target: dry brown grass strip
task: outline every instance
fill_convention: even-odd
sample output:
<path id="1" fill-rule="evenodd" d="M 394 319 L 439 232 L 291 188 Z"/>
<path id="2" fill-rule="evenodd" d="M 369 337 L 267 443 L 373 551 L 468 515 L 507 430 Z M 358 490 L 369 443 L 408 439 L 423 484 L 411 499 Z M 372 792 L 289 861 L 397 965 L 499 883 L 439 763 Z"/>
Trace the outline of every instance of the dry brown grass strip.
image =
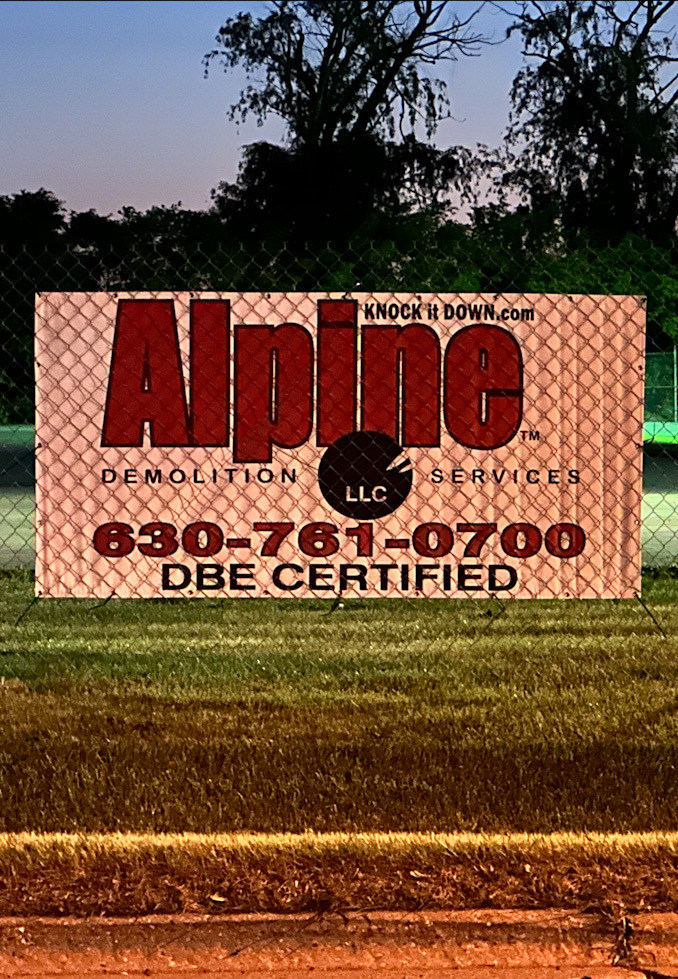
<path id="1" fill-rule="evenodd" d="M 678 833 L 614 834 L 294 834 L 144 835 L 122 834 L 16 834 L 0 834 L 0 915 L 127 915 L 186 912 L 273 912 L 487 908 L 560 908 L 603 911 L 678 910 Z"/>

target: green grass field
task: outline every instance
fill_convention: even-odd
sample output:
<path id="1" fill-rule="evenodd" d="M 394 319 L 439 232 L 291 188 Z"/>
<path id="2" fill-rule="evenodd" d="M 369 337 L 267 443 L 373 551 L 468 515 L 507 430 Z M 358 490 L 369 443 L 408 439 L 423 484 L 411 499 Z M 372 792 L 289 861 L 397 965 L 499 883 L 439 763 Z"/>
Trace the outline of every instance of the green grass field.
<path id="1" fill-rule="evenodd" d="M 662 636 L 639 602 L 535 602 L 393 601 L 378 603 L 351 601 L 331 614 L 326 603 L 293 601 L 40 601 L 15 624 L 32 599 L 30 574 L 12 571 L 0 577 L 0 800 L 0 831 L 290 832 L 317 831 L 442 831 L 671 830 L 678 826 L 678 581 L 669 577 L 646 578 L 644 598 L 669 638 Z"/>
<path id="2" fill-rule="evenodd" d="M 31 602 L 33 583 L 28 571 L 0 572 L 0 831 L 101 832 L 447 832 L 662 831 L 678 829 L 678 580 L 667 575 L 645 577 L 644 597 L 665 633 L 664 637 L 638 602 L 348 602 L 330 615 L 328 603 L 291 601 L 40 601 L 16 624 Z M 659 451 L 647 456 L 643 514 L 644 564 L 678 565 L 678 459 Z M 0 566 L 32 565 L 33 495 L 30 486 L 0 489 Z M 16 449 L 26 449 L 32 431 L 16 432 Z"/>

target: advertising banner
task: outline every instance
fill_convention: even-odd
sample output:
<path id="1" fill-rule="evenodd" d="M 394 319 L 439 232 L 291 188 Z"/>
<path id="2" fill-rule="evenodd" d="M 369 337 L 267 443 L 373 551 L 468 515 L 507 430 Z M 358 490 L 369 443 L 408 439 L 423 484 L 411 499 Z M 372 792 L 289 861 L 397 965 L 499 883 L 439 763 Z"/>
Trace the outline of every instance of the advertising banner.
<path id="1" fill-rule="evenodd" d="M 49 597 L 477 597 L 631 597 L 640 589 L 640 529 L 645 306 L 640 297 L 579 295 L 244 293 L 45 293 L 36 298 L 37 593 Z"/>

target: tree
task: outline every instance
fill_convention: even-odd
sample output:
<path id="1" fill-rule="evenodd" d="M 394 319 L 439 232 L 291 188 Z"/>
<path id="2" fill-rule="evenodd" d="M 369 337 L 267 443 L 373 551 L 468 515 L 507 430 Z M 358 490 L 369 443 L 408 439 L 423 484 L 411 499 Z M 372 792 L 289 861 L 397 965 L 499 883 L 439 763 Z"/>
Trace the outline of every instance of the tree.
<path id="1" fill-rule="evenodd" d="M 42 188 L 36 191 L 23 190 L 14 194 L 0 197 L 0 246 L 24 246 L 47 245 L 54 242 L 55 238 L 63 233 L 66 223 L 64 206 L 51 191 Z"/>
<path id="2" fill-rule="evenodd" d="M 395 210 L 412 202 L 397 192 L 409 186 L 415 198 L 428 195 L 428 203 L 436 201 L 442 178 L 458 172 L 450 155 L 433 158 L 414 137 L 419 124 L 430 139 L 449 106 L 445 81 L 430 74 L 430 69 L 476 51 L 483 38 L 471 26 L 475 11 L 460 19 L 446 0 L 275 0 L 266 16 L 257 19 L 245 11 L 228 20 L 219 31 L 216 48 L 205 57 L 206 70 L 216 60 L 228 71 L 241 64 L 251 80 L 229 112 L 232 118 L 246 119 L 251 113 L 261 124 L 271 113 L 285 120 L 287 147 L 259 143 L 247 148 L 236 185 L 221 184 L 216 197 L 220 205 L 262 216 L 273 208 L 273 219 L 304 234 L 321 227 L 325 233 L 343 232 L 372 206 Z"/>
<path id="3" fill-rule="evenodd" d="M 598 240 L 618 240 L 626 233 L 639 232 L 659 237 L 674 233 L 678 215 L 678 62 L 674 42 L 676 0 L 638 0 L 627 4 L 605 0 L 562 0 L 558 3 L 530 2 L 521 5 L 509 30 L 522 34 L 525 56 L 535 62 L 520 69 L 510 91 L 513 109 L 509 140 L 515 155 L 509 181 L 541 208 L 556 200 L 565 231 L 584 230 Z"/>
<path id="4" fill-rule="evenodd" d="M 465 183 L 471 154 L 464 148 L 440 151 L 409 136 L 399 143 L 366 137 L 359 141 L 340 136 L 321 157 L 310 158 L 302 150 L 260 142 L 245 146 L 237 183 L 222 182 L 212 193 L 214 210 L 231 231 L 245 238 L 271 238 L 283 242 L 297 235 L 307 240 L 320 237 L 330 240 L 345 239 L 356 227 L 380 213 L 392 218 L 413 209 L 441 209 L 450 186 L 458 187 Z"/>
<path id="5" fill-rule="evenodd" d="M 397 130 L 413 129 L 418 118 L 424 121 L 429 137 L 435 131 L 440 115 L 448 106 L 445 81 L 428 77 L 422 66 L 433 66 L 476 51 L 483 37 L 470 29 L 475 10 L 461 21 L 446 0 L 275 0 L 268 16 L 255 20 L 248 11 L 226 21 L 216 38 L 217 47 L 205 57 L 206 68 L 215 58 L 228 70 L 242 63 L 249 76 L 261 71 L 264 79 L 247 87 L 231 109 L 231 118 L 254 115 L 260 123 L 272 112 L 284 120 L 293 146 L 328 147 L 343 133 L 349 132 L 357 139 L 369 134 L 393 138 Z"/>

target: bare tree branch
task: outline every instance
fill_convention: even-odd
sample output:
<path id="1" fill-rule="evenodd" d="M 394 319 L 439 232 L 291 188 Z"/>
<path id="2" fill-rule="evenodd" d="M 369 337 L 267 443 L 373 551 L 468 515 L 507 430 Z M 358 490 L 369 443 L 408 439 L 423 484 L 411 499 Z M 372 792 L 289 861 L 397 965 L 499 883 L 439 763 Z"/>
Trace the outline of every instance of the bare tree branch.
<path id="1" fill-rule="evenodd" d="M 470 26 L 483 4 L 466 6 L 463 18 L 458 18 L 449 0 L 275 0 L 267 17 L 256 19 L 244 12 L 224 23 L 217 37 L 217 47 L 205 56 L 206 70 L 216 59 L 227 71 L 241 64 L 250 75 L 263 74 L 264 81 L 247 86 L 231 110 L 232 117 L 254 114 L 260 121 L 272 112 L 284 118 L 294 145 L 328 144 L 341 133 L 390 135 L 397 127 L 406 133 L 403 120 L 421 118 L 432 133 L 445 106 L 445 83 L 422 72 L 422 68 L 476 53 L 480 45 L 491 42 Z"/>

